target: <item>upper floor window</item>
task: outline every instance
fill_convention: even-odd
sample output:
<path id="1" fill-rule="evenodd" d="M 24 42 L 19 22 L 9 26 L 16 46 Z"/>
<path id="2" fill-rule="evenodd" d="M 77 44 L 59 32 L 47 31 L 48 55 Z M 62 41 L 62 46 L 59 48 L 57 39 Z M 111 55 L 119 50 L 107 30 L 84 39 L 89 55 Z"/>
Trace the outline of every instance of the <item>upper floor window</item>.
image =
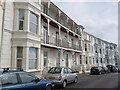
<path id="1" fill-rule="evenodd" d="M 37 33 L 38 27 L 38 16 L 35 14 L 31 12 L 30 15 L 30 31 L 34 33 Z"/>
<path id="2" fill-rule="evenodd" d="M 23 30 L 24 28 L 24 23 L 25 11 L 24 9 L 19 9 L 19 30 Z"/>
<path id="3" fill-rule="evenodd" d="M 87 51 L 87 44 L 85 44 L 85 51 Z"/>

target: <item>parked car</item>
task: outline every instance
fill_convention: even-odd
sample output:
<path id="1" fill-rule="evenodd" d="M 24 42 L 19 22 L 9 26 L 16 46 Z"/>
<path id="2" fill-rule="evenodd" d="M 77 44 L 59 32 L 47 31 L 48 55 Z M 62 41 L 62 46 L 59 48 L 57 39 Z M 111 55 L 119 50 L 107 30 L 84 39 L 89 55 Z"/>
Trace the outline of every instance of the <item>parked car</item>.
<path id="1" fill-rule="evenodd" d="M 112 71 L 113 73 L 118 71 L 116 67 L 112 65 L 107 65 L 107 66 L 111 73 Z"/>
<path id="2" fill-rule="evenodd" d="M 54 85 L 53 81 L 47 80 L 45 80 L 41 79 L 30 73 L 24 72 L 26 71 L 16 70 L 10 70 L 7 68 L 8 69 L 1 70 L 0 73 L 0 90 L 34 90 L 32 89 L 37 90 L 52 90 L 54 89 Z"/>
<path id="3" fill-rule="evenodd" d="M 120 67 L 116 67 L 118 73 L 120 73 Z"/>
<path id="4" fill-rule="evenodd" d="M 74 71 L 71 69 L 67 67 L 54 67 L 50 68 L 45 78 L 50 80 L 54 80 L 52 81 L 56 84 L 54 85 L 59 85 L 63 87 L 64 88 L 65 88 L 67 84 L 73 82 L 77 83 L 78 79 L 76 71 Z"/>
<path id="5" fill-rule="evenodd" d="M 100 66 L 95 66 L 97 67 L 92 67 L 90 71 L 90 73 L 91 75 L 95 74 L 100 75 L 105 73 L 104 69 Z"/>
<path id="6" fill-rule="evenodd" d="M 110 71 L 106 66 L 102 66 L 102 67 L 104 71 L 104 73 L 110 73 Z"/>

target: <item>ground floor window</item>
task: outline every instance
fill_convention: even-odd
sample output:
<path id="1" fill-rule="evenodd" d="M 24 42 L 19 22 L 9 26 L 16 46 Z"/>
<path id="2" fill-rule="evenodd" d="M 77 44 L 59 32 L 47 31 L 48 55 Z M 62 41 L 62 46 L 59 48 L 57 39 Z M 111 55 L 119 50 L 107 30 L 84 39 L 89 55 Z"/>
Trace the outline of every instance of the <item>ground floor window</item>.
<path id="1" fill-rule="evenodd" d="M 44 67 L 47 67 L 48 65 L 48 53 L 49 52 L 45 51 L 44 50 L 43 57 L 44 62 L 43 63 Z"/>
<path id="2" fill-rule="evenodd" d="M 17 68 L 22 68 L 22 64 L 23 56 L 23 47 L 17 47 Z"/>
<path id="3" fill-rule="evenodd" d="M 37 48 L 35 48 L 31 47 L 30 49 L 29 47 L 29 69 L 36 69 L 37 67 Z"/>
<path id="4" fill-rule="evenodd" d="M 86 64 L 88 64 L 88 60 L 86 56 Z"/>
<path id="5" fill-rule="evenodd" d="M 68 67 L 69 66 L 68 63 L 68 53 L 66 53 L 66 66 Z"/>

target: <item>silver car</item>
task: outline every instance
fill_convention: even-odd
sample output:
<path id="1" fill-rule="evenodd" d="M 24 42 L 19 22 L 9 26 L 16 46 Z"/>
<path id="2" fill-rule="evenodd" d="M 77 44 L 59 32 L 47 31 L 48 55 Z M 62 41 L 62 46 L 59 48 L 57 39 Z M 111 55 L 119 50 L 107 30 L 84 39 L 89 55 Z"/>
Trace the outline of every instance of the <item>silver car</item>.
<path id="1" fill-rule="evenodd" d="M 76 72 L 71 69 L 67 67 L 53 67 L 51 68 L 50 68 L 48 72 L 45 77 L 45 78 L 49 80 L 54 80 L 52 81 L 56 84 L 54 85 L 60 85 L 64 88 L 65 88 L 67 84 L 73 82 L 77 83 L 78 80 L 77 73 L 74 73 Z"/>

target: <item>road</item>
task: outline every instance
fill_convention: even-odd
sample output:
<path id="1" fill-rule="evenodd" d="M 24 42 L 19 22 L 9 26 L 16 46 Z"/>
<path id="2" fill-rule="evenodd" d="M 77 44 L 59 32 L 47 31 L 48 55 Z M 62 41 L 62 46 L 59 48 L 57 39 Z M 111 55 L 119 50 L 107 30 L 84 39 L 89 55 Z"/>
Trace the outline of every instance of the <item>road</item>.
<path id="1" fill-rule="evenodd" d="M 113 89 L 111 88 L 118 88 L 118 81 L 120 84 L 119 80 L 120 82 L 120 77 L 119 79 L 120 75 L 119 77 L 120 74 L 116 73 L 109 73 L 109 74 L 95 75 L 91 75 L 87 74 L 83 75 L 85 74 L 78 75 L 78 83 L 72 83 L 68 85 L 67 85 L 66 89 L 60 89 L 59 90 L 66 90 L 67 89 L 68 90 L 70 89 L 73 90 L 80 88 L 87 88 L 85 89 L 90 88 L 99 88 L 97 89 L 103 88 L 107 88 L 105 89 L 109 88 Z M 58 86 L 57 89 L 54 90 L 58 90 L 58 89 Z"/>

